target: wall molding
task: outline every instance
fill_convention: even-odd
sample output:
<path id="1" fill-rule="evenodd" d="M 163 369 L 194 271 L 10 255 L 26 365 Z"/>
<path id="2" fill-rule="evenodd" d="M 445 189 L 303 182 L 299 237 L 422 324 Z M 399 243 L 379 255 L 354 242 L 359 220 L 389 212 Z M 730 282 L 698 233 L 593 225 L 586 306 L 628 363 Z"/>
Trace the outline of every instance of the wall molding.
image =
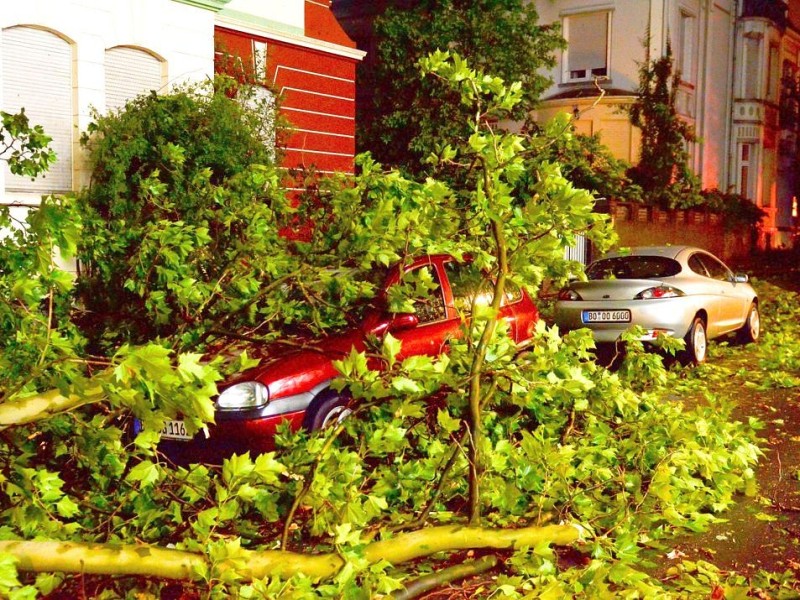
<path id="1" fill-rule="evenodd" d="M 218 12 L 224 8 L 231 0 L 173 0 L 173 1 L 184 4 L 215 12 Z"/>

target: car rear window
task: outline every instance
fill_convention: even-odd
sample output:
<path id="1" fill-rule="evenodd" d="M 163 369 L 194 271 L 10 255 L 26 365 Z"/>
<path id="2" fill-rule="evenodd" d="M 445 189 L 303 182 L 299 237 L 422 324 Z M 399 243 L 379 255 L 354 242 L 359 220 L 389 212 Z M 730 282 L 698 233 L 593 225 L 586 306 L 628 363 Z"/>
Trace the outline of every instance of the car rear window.
<path id="1" fill-rule="evenodd" d="M 586 272 L 588 279 L 592 280 L 609 279 L 645 279 L 669 277 L 678 274 L 681 270 L 680 264 L 672 259 L 659 256 L 648 256 L 637 255 L 631 256 L 616 257 L 598 260 L 590 265 Z"/>

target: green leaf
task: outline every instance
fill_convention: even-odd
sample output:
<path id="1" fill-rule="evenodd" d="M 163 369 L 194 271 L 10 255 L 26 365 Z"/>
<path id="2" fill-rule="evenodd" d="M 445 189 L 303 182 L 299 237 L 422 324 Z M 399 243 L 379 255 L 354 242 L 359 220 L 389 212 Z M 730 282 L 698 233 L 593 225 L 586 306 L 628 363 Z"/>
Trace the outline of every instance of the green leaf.
<path id="1" fill-rule="evenodd" d="M 0 592 L 6 592 L 16 587 L 21 585 L 17 576 L 17 569 L 16 567 L 17 561 L 12 555 L 8 554 L 0 553 Z"/>
<path id="2" fill-rule="evenodd" d="M 443 429 L 446 433 L 453 433 L 461 429 L 461 423 L 460 419 L 455 418 L 450 415 L 448 411 L 441 409 L 437 413 L 437 422 Z"/>
<path id="3" fill-rule="evenodd" d="M 391 333 L 387 333 L 382 340 L 382 353 L 388 362 L 388 366 L 390 369 L 395 365 L 397 357 L 401 350 L 402 342 L 398 339 L 391 335 Z"/>
<path id="4" fill-rule="evenodd" d="M 142 487 L 152 486 L 160 479 L 161 475 L 160 467 L 156 464 L 148 461 L 142 461 L 136 465 L 131 469 L 126 477 L 126 481 L 133 482 L 139 482 Z"/>
<path id="5" fill-rule="evenodd" d="M 59 515 L 66 518 L 71 518 L 79 514 L 80 508 L 72 499 L 65 495 L 56 505 L 57 510 Z"/>
<path id="6" fill-rule="evenodd" d="M 402 376 L 392 377 L 391 384 L 392 389 L 399 393 L 418 393 L 423 389 L 417 382 L 407 377 Z"/>

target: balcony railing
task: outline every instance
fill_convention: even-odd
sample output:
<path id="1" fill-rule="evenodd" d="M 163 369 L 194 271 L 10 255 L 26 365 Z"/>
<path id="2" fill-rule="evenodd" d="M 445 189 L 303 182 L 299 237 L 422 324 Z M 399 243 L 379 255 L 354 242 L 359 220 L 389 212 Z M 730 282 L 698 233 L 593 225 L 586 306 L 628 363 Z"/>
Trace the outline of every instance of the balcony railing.
<path id="1" fill-rule="evenodd" d="M 745 0 L 743 10 L 742 17 L 761 17 L 766 18 L 774 22 L 779 29 L 785 29 L 788 22 L 788 2 L 784 0 Z"/>

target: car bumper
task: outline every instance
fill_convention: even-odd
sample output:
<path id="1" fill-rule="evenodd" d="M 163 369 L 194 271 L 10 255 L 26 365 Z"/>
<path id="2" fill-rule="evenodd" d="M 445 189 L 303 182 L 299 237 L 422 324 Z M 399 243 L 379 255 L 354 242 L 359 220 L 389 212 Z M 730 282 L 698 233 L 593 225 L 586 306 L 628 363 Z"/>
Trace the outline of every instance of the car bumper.
<path id="1" fill-rule="evenodd" d="M 646 333 L 638 339 L 645 341 L 652 341 L 662 334 L 680 338 L 685 336 L 697 312 L 696 307 L 686 298 L 671 298 L 659 300 L 622 301 L 558 301 L 555 307 L 555 322 L 563 332 L 588 327 L 597 343 L 615 342 L 626 331 L 637 325 L 641 326 Z M 597 322 L 583 323 L 582 316 L 586 310 L 618 311 L 623 310 L 630 310 L 631 322 L 617 323 Z"/>
<path id="2" fill-rule="evenodd" d="M 159 451 L 163 452 L 168 459 L 177 464 L 182 465 L 193 463 L 220 464 L 233 454 L 243 454 L 248 451 L 253 456 L 274 450 L 274 441 L 277 428 L 286 421 L 292 430 L 301 428 L 305 411 L 296 412 L 254 419 L 223 420 L 208 427 L 209 433 L 207 437 L 203 431 L 199 432 L 190 440 L 162 439 L 159 444 Z"/>

